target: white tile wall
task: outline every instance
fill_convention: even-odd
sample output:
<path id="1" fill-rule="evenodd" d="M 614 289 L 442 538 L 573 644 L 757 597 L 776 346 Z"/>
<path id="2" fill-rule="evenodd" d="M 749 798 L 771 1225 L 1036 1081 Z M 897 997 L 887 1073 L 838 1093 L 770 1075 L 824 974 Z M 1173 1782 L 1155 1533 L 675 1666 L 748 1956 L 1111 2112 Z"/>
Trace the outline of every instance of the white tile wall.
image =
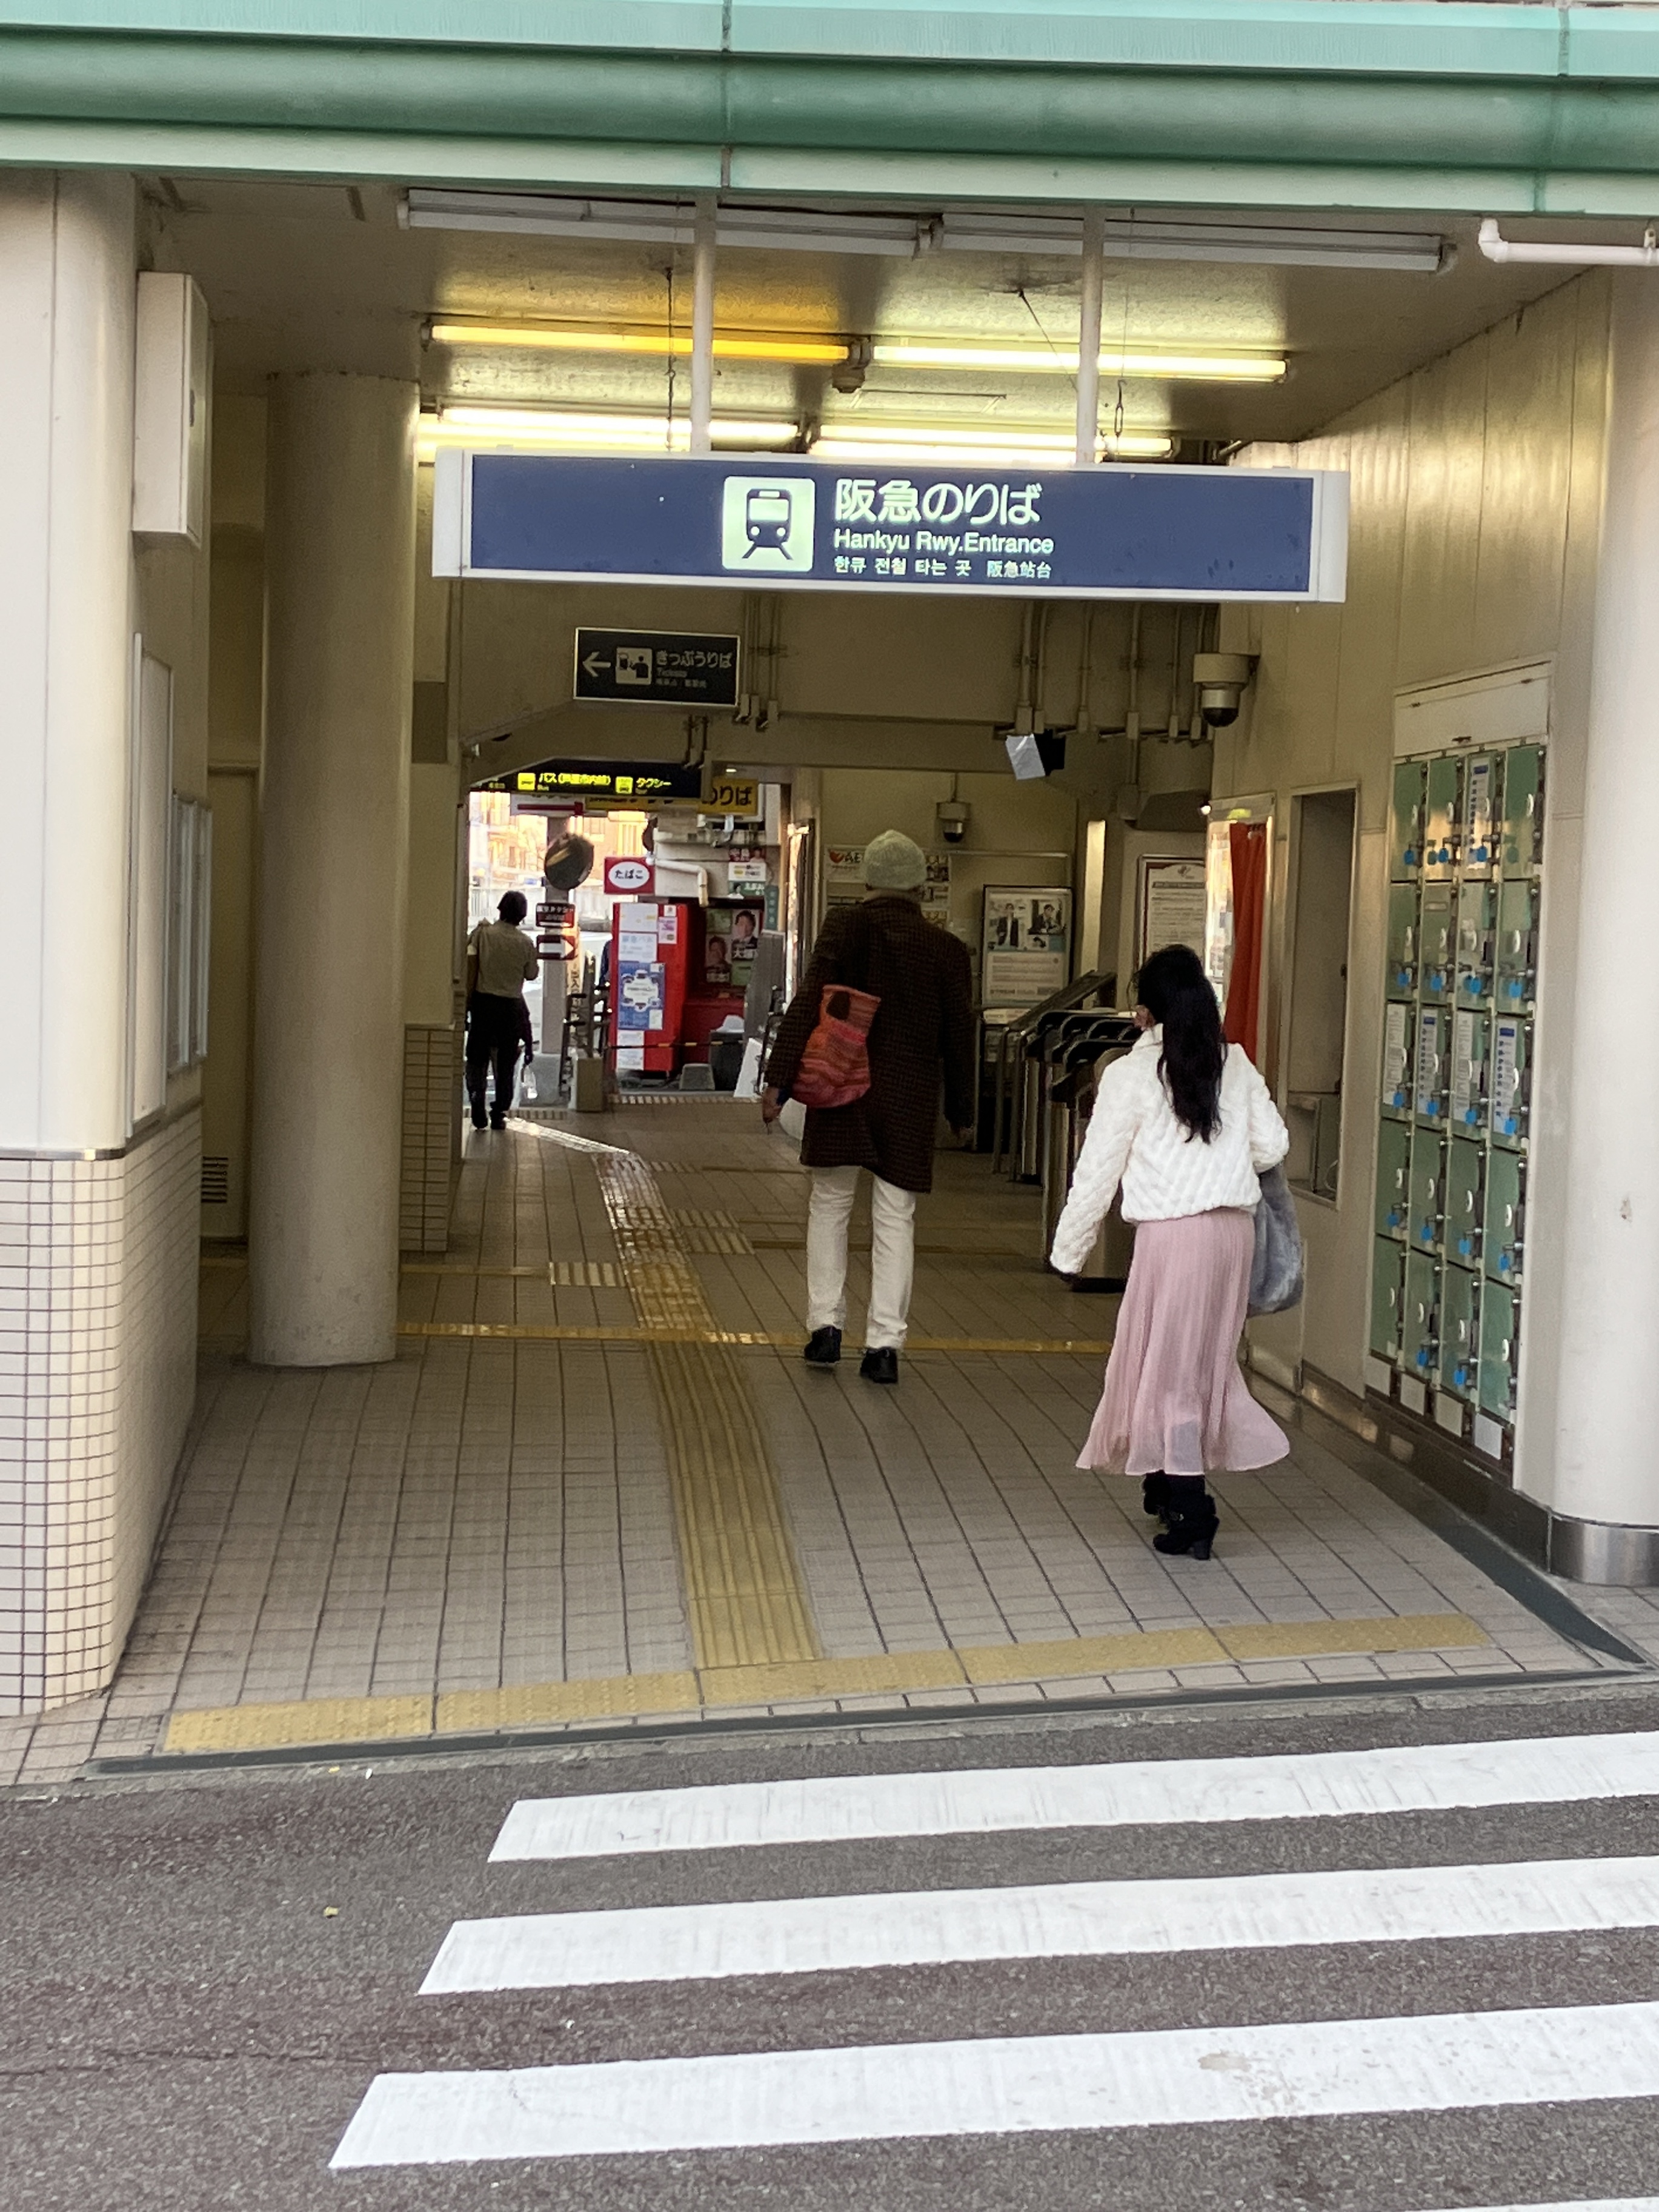
<path id="1" fill-rule="evenodd" d="M 32 1713 L 95 1692 L 112 1676 L 138 1601 L 191 1413 L 194 1390 L 200 1158 L 200 1112 L 193 1109 L 111 1159 L 0 1158 L 0 1714 Z"/>

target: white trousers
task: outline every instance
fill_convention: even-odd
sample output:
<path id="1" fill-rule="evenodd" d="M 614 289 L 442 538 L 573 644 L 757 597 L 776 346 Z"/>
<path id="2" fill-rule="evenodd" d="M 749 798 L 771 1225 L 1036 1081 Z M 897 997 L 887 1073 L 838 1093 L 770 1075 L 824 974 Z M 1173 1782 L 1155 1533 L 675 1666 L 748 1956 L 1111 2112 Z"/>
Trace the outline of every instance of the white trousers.
<path id="1" fill-rule="evenodd" d="M 915 1194 L 872 1176 L 872 1285 L 866 1329 L 866 1348 L 902 1348 L 905 1341 L 914 1273 L 914 1223 Z M 808 1327 L 811 1332 L 823 1327 L 845 1328 L 848 1226 L 861 1170 L 849 1166 L 812 1169 L 807 1243 Z"/>

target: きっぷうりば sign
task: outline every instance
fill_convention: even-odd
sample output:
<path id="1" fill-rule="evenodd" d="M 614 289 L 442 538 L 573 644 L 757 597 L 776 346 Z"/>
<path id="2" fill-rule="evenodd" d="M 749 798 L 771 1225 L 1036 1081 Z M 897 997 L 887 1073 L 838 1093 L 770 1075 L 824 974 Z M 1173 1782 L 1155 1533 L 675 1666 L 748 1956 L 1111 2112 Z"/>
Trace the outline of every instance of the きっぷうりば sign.
<path id="1" fill-rule="evenodd" d="M 1213 599 L 1341 600 L 1346 586 L 1347 476 L 1337 471 L 1127 466 L 1019 470 L 827 465 L 794 458 L 575 456 L 453 451 L 437 456 L 433 573 L 513 579 L 744 584 L 799 588 Z"/>

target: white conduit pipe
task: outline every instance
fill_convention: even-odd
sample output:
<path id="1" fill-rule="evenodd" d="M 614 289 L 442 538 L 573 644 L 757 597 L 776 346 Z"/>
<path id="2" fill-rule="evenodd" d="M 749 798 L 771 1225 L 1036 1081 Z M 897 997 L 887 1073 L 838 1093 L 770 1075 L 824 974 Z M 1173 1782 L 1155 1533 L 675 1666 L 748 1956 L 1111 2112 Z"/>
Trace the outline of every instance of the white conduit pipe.
<path id="1" fill-rule="evenodd" d="M 1651 223 L 1645 228 L 1644 242 L 1640 246 L 1550 241 L 1510 241 L 1501 236 L 1497 218 L 1483 218 L 1479 233 L 1479 245 L 1484 257 L 1495 263 L 1527 263 L 1568 265 L 1629 267 L 1659 267 L 1659 235 Z"/>
<path id="2" fill-rule="evenodd" d="M 713 197 L 702 194 L 696 200 L 694 228 L 694 287 L 692 347 L 690 377 L 690 446 L 692 453 L 708 454 L 712 449 L 716 208 Z"/>
<path id="3" fill-rule="evenodd" d="M 1094 466 L 1097 455 L 1099 375 L 1103 275 L 1104 210 L 1097 206 L 1085 210 L 1083 224 L 1079 363 L 1077 391 L 1075 461 L 1079 466 Z"/>

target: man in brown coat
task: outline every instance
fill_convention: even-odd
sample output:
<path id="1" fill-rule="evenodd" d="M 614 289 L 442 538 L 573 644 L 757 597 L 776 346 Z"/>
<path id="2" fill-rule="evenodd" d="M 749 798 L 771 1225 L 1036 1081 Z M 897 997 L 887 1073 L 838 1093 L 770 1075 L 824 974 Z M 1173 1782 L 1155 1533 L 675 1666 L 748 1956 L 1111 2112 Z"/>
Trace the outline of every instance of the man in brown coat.
<path id="1" fill-rule="evenodd" d="M 843 983 L 880 999 L 867 1038 L 872 1085 L 866 1097 L 845 1107 L 807 1110 L 800 1159 L 813 1170 L 807 1248 L 809 1364 L 827 1370 L 839 1362 L 845 1317 L 848 1229 L 860 1169 L 873 1174 L 872 1287 L 862 1376 L 894 1384 L 905 1339 L 913 1277 L 915 1194 L 930 1190 L 942 1081 L 945 1115 L 960 1136 L 974 1119 L 975 1053 L 970 965 L 963 944 L 920 913 L 927 864 L 921 848 L 902 833 L 887 830 L 866 848 L 866 899 L 828 915 L 800 988 L 784 1017 L 768 1067 L 761 1110 L 769 1124 L 789 1095 L 828 986 Z"/>

